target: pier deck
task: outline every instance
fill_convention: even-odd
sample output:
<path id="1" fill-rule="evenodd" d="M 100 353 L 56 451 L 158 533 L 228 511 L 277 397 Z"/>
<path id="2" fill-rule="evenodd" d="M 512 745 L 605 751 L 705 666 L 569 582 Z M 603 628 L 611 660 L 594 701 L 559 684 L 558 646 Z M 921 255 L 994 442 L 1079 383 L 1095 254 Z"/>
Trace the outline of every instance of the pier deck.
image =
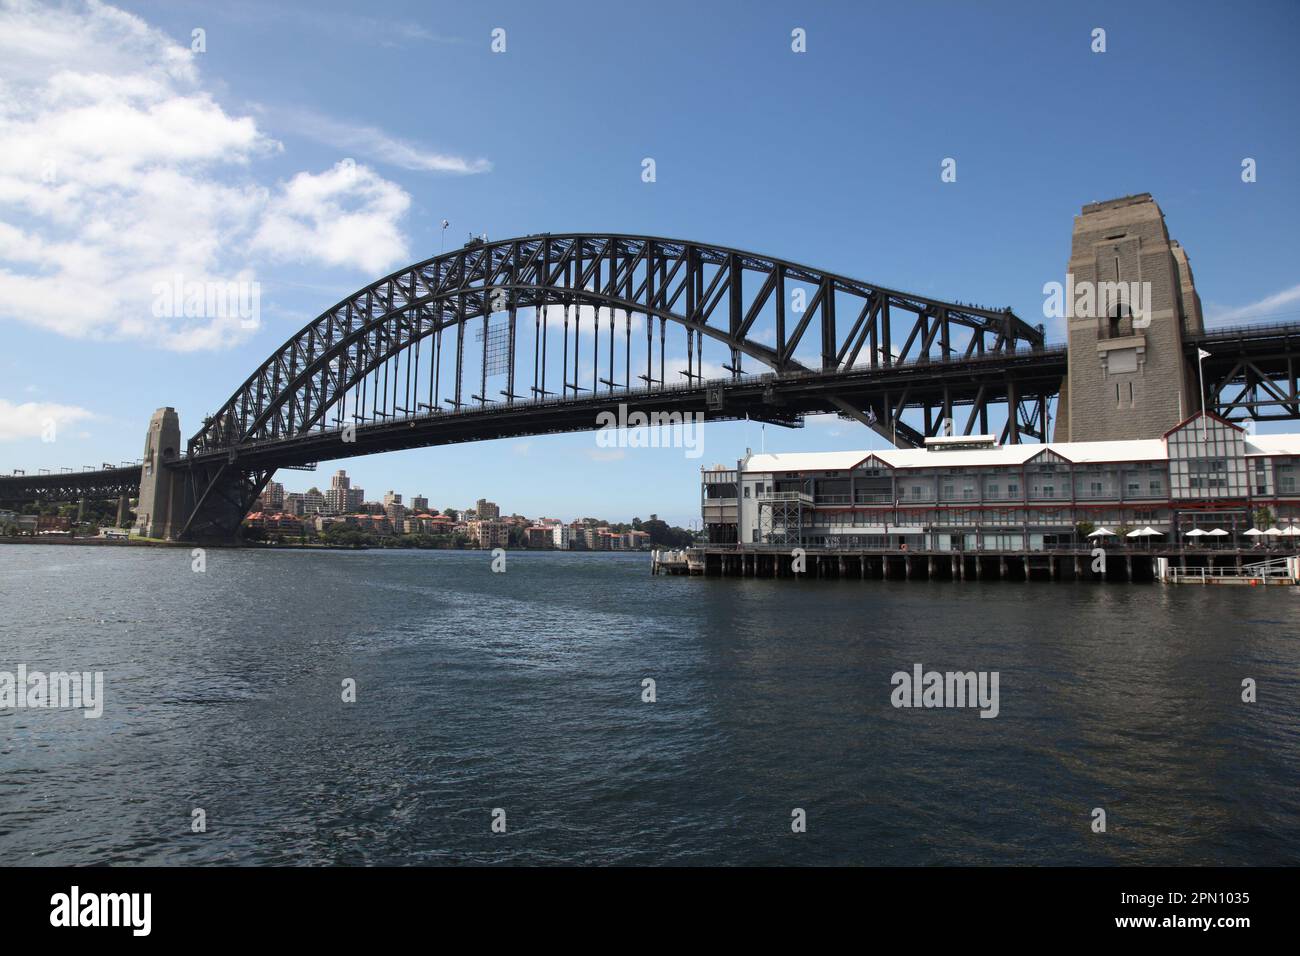
<path id="1" fill-rule="evenodd" d="M 826 578 L 893 580 L 932 580 L 1063 581 L 1269 584 L 1296 584 L 1300 574 L 1300 559 L 1283 553 L 1252 550 L 1121 549 L 1107 551 L 1102 559 L 1091 549 L 1028 551 L 925 551 L 768 548 L 709 545 L 676 552 L 658 552 L 652 560 L 652 573 L 704 575 L 717 577 Z"/>

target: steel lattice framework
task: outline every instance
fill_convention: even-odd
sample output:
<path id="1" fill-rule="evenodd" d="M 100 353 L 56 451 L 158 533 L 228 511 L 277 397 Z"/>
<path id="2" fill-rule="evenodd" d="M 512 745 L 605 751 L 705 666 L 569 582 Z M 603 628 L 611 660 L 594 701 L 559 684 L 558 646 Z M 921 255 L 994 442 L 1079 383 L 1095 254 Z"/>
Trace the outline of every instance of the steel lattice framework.
<path id="1" fill-rule="evenodd" d="M 1209 408 L 1221 416 L 1236 421 L 1247 419 L 1262 421 L 1300 418 L 1300 323 L 1268 325 L 1250 325 L 1209 331 L 1189 342 L 1188 360 L 1194 367 L 1197 361 L 1197 350 L 1203 348 L 1210 353 L 1202 364 Z"/>
<path id="2" fill-rule="evenodd" d="M 960 360 L 1042 346 L 1043 334 L 1010 312 L 924 298 L 747 251 L 663 238 L 608 234 L 544 234 L 493 242 L 476 242 L 393 273 L 340 302 L 288 340 L 258 368 L 188 443 L 191 459 L 264 442 L 277 442 L 349 423 L 365 426 L 417 415 L 454 415 L 484 407 L 670 388 L 674 371 L 692 384 L 743 377 L 745 357 L 778 375 Z M 831 405 L 901 444 L 918 444 L 952 416 L 952 401 L 881 402 L 874 410 L 834 397 Z M 903 407 L 924 408 L 920 429 L 900 421 Z M 1000 399 L 981 390 L 968 397 L 986 418 L 985 403 Z M 490 395 L 488 381 L 504 365 L 504 389 Z M 505 315 L 505 342 L 487 323 L 498 313 Z M 1042 422 L 1012 431 L 1043 436 Z"/>
<path id="3" fill-rule="evenodd" d="M 138 496 L 140 486 L 141 466 L 131 466 L 50 474 L 0 476 L 0 502 L 21 503 L 36 501 L 74 501 L 84 498 L 94 500 Z"/>

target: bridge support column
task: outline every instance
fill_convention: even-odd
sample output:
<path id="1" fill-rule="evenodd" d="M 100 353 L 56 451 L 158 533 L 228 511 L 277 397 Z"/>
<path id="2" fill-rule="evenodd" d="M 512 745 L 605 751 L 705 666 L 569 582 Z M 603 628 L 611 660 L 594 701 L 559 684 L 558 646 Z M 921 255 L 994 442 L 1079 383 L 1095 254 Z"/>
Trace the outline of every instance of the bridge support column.
<path id="1" fill-rule="evenodd" d="M 129 499 L 127 495 L 123 495 L 119 497 L 115 527 L 122 528 L 126 526 L 127 520 L 129 513 Z"/>
<path id="2" fill-rule="evenodd" d="M 152 417 L 147 434 L 141 474 L 139 502 L 133 533 L 150 538 L 176 539 L 189 515 L 190 507 L 183 471 L 167 467 L 179 458 L 181 439 L 178 415 L 172 407 L 157 409 Z"/>

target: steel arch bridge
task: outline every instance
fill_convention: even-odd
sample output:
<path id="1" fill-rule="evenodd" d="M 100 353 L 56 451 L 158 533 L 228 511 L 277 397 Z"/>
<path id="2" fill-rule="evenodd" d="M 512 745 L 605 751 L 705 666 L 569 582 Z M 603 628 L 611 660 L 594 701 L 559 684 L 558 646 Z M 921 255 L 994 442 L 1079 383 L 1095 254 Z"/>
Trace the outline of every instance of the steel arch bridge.
<path id="1" fill-rule="evenodd" d="M 798 264 L 728 248 L 653 237 L 605 234 L 540 235 L 489 243 L 478 242 L 400 270 L 347 297 L 290 338 L 260 366 L 188 443 L 191 456 L 300 435 L 335 424 L 374 422 L 425 411 L 434 412 L 530 399 L 631 390 L 634 377 L 650 390 L 668 387 L 668 327 L 676 327 L 685 335 L 685 368 L 675 370 L 689 382 L 705 380 L 704 342 L 718 343 L 727 355 L 720 367 L 732 380 L 741 378 L 745 355 L 779 374 L 811 371 L 795 352 L 809 339 L 816 350 L 814 368 L 828 372 L 975 357 L 1043 346 L 1042 329 L 1025 324 L 1011 312 L 945 302 L 900 292 Z M 526 393 L 517 392 L 519 347 L 527 332 L 516 321 L 520 310 L 532 312 L 533 380 Z M 873 425 L 884 435 L 917 445 L 927 434 L 897 420 L 890 408 Z M 441 382 L 444 334 L 455 332 L 454 372 Z M 468 325 L 477 318 L 478 363 L 465 365 Z M 562 330 L 560 380 L 547 353 L 548 341 Z M 589 387 L 580 373 L 582 334 L 591 335 Z M 496 371 L 507 379 L 499 399 L 489 394 L 485 383 Z M 480 390 L 466 394 L 466 377 L 477 365 Z M 633 346 L 632 326 L 644 325 L 645 348 Z M 423 342 L 428 342 L 424 370 L 418 365 Z M 909 316 L 901 329 L 893 318 L 899 311 Z M 602 351 L 600 324 L 607 319 L 608 331 Z M 644 372 L 632 360 L 638 350 L 645 361 Z M 494 328 L 489 323 L 494 313 L 507 317 Z M 398 380 L 405 359 L 406 381 Z"/>
<path id="2" fill-rule="evenodd" d="M 1064 365 L 1017 380 L 1009 361 L 1043 348 L 1043 333 L 1005 309 L 993 309 L 912 295 L 789 261 L 725 247 L 657 237 L 619 234 L 542 234 L 491 242 L 480 240 L 394 272 L 341 301 L 292 336 L 257 369 L 187 443 L 195 513 L 185 533 L 225 529 L 253 500 L 277 467 L 419 445 L 596 428 L 596 412 L 622 400 L 645 410 L 696 411 L 714 419 L 746 417 L 796 426 L 808 412 L 834 412 L 858 420 L 898 444 L 912 445 L 953 426 L 955 410 L 965 407 L 965 433 L 1001 416 L 1003 439 L 1046 438 L 1046 399 L 1057 390 Z"/>

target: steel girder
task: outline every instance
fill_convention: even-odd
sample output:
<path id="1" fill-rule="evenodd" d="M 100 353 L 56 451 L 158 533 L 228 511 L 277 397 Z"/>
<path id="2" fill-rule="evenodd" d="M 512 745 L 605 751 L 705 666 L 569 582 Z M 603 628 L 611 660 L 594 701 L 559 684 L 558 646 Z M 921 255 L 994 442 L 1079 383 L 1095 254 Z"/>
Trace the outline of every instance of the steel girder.
<path id="1" fill-rule="evenodd" d="M 273 475 L 275 469 L 242 467 L 227 461 L 191 465 L 186 472 L 186 502 L 192 503 L 178 537 L 183 540 L 233 541 L 237 538 L 244 518 Z"/>
<path id="2" fill-rule="evenodd" d="M 1300 419 L 1300 393 L 1297 376 L 1300 371 L 1300 324 L 1291 323 L 1265 326 L 1245 326 L 1208 332 L 1189 342 L 1188 359 L 1195 371 L 1198 348 L 1210 353 L 1203 363 L 1204 383 L 1210 409 L 1222 417 L 1239 421 L 1246 419 L 1258 421 Z"/>
<path id="3" fill-rule="evenodd" d="M 0 502 L 75 501 L 83 498 L 95 500 L 139 496 L 141 466 L 53 474 L 0 476 Z"/>
<path id="4" fill-rule="evenodd" d="M 189 440 L 190 456 L 325 430 L 332 409 L 335 424 L 376 422 L 441 410 L 444 403 L 454 412 L 488 404 L 488 347 L 502 348 L 501 338 L 487 333 L 489 315 L 506 314 L 509 359 L 504 405 L 584 392 L 630 390 L 634 376 L 649 387 L 667 387 L 667 328 L 686 335 L 685 369 L 672 369 L 693 382 L 705 380 L 704 342 L 722 346 L 728 359 L 720 365 L 732 378 L 742 376 L 745 355 L 778 373 L 884 367 L 919 360 L 945 361 L 1042 346 L 1043 334 L 1011 313 L 915 296 L 790 262 L 734 249 L 655 237 L 607 234 L 541 235 L 494 242 L 477 242 L 395 272 L 338 303 L 283 344 Z M 482 393 L 464 394 L 466 330 L 472 320 L 482 321 Z M 841 412 L 914 445 L 923 437 L 918 430 L 838 399 L 834 405 Z M 569 318 L 580 305 L 595 309 L 589 387 L 579 381 L 582 313 L 578 310 L 570 371 Z M 533 309 L 533 383 L 526 397 L 515 380 L 526 329 L 517 320 L 519 309 Z M 563 370 L 548 389 L 547 340 L 556 306 L 564 316 Z M 624 322 L 624 343 L 618 344 L 614 314 L 645 316 L 645 347 L 633 369 L 632 319 Z M 447 382 L 438 381 L 445 362 L 442 338 L 455 329 L 456 354 Z M 421 402 L 420 343 L 428 342 L 428 402 Z M 609 314 L 608 337 L 601 343 L 601 309 Z M 793 301 L 796 287 L 804 292 L 802 311 Z M 406 358 L 406 385 L 399 381 L 402 356 Z M 926 412 L 936 430 L 943 417 Z M 416 389 L 410 388 L 413 352 Z"/>

